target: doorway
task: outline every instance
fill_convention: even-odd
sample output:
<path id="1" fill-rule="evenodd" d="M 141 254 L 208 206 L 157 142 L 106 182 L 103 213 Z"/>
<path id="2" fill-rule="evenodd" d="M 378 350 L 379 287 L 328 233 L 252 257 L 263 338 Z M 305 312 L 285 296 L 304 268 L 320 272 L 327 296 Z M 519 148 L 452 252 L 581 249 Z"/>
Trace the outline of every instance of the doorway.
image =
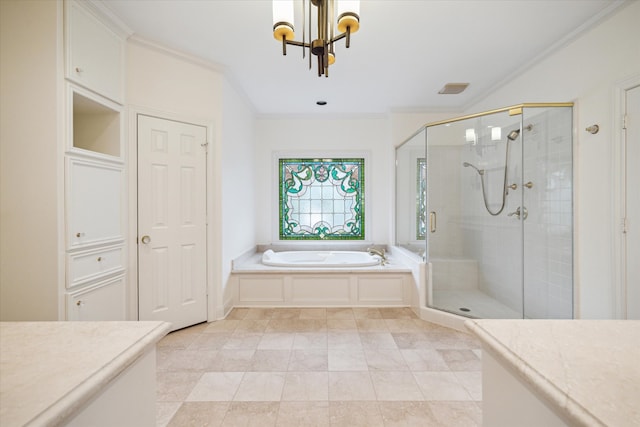
<path id="1" fill-rule="evenodd" d="M 137 118 L 138 169 L 138 288 L 139 320 L 160 320 L 172 323 L 172 330 L 187 327 L 207 320 L 207 238 L 206 185 L 207 127 L 139 114 Z"/>

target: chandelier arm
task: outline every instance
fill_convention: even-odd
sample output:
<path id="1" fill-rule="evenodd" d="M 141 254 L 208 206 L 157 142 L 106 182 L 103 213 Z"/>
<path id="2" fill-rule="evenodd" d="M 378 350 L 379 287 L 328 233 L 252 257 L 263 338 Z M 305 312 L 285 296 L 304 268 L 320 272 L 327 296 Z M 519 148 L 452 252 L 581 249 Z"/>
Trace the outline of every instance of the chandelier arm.
<path id="1" fill-rule="evenodd" d="M 305 1 L 303 0 L 302 3 L 302 41 L 303 45 L 306 41 L 305 36 L 305 27 L 306 21 L 305 17 L 306 13 L 305 5 Z M 303 46 L 302 53 L 303 60 L 305 58 L 306 48 L 305 50 Z"/>
<path id="2" fill-rule="evenodd" d="M 328 41 L 331 43 L 331 44 L 340 40 L 347 37 L 347 33 L 345 32 L 346 33 L 342 33 L 335 37 Z"/>
<path id="3" fill-rule="evenodd" d="M 347 30 L 345 34 L 346 34 L 346 40 L 345 44 L 346 48 L 349 48 L 350 46 L 350 36 L 351 32 L 350 28 L 352 27 L 348 26 L 347 25 Z"/>
<path id="4" fill-rule="evenodd" d="M 308 24 L 309 30 L 309 45 L 312 43 L 312 24 L 311 26 L 312 19 L 311 0 L 308 0 L 308 20 L 309 26 Z M 311 70 L 312 66 L 312 56 L 311 47 L 309 46 L 309 70 Z M 305 0 L 303 0 L 304 3 Z"/>
<path id="5" fill-rule="evenodd" d="M 283 34 L 282 39 L 282 50 L 283 56 L 286 56 L 286 45 L 287 43 L 286 38 Z"/>

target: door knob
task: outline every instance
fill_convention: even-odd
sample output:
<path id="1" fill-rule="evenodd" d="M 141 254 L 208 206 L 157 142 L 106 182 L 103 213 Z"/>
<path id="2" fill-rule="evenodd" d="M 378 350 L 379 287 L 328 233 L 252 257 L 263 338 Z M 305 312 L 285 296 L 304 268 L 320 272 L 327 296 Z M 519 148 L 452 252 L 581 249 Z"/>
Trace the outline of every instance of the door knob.
<path id="1" fill-rule="evenodd" d="M 146 235 L 144 235 L 143 237 L 142 235 L 141 241 L 143 244 L 147 244 L 151 242 L 150 236 Z"/>

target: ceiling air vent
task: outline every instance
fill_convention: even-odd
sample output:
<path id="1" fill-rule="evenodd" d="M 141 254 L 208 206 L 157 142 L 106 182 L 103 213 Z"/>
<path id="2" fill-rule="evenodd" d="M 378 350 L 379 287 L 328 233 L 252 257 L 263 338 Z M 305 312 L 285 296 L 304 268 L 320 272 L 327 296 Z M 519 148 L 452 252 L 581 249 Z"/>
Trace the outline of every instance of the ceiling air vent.
<path id="1" fill-rule="evenodd" d="M 464 91 L 469 85 L 469 83 L 448 83 L 437 93 L 442 94 L 458 94 Z"/>

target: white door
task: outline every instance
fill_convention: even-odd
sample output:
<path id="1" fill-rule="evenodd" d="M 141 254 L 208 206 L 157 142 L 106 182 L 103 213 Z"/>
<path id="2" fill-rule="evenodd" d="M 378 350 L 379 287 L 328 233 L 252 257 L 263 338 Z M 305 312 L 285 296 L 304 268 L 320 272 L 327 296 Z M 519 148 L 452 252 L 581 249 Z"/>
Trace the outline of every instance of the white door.
<path id="1" fill-rule="evenodd" d="M 626 121 L 625 142 L 626 150 L 625 161 L 626 178 L 625 191 L 626 195 L 625 206 L 626 229 L 625 238 L 626 255 L 625 259 L 626 271 L 626 310 L 628 319 L 640 319 L 640 266 L 639 262 L 640 258 L 640 124 L 640 85 L 626 91 Z"/>
<path id="2" fill-rule="evenodd" d="M 202 322 L 207 320 L 206 248 L 206 127 L 147 116 L 138 115 L 138 228 L 139 320 L 161 320 L 171 322 L 174 330 Z"/>

